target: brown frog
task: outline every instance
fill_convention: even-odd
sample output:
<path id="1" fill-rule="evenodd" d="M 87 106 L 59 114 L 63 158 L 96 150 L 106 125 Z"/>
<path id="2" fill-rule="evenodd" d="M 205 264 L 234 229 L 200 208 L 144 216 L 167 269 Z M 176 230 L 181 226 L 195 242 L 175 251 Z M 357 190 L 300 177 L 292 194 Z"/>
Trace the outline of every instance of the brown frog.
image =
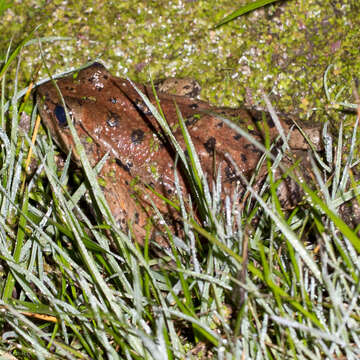
<path id="1" fill-rule="evenodd" d="M 127 230 L 130 222 L 135 233 L 137 240 L 141 242 L 145 233 L 144 227 L 148 220 L 154 213 L 148 199 L 149 195 L 165 218 L 176 218 L 176 211 L 149 190 L 147 185 L 167 198 L 176 199 L 176 191 L 174 183 L 174 167 L 175 153 L 163 133 L 156 120 L 134 87 L 128 80 L 112 76 L 101 64 L 95 63 L 73 75 L 57 80 L 57 84 L 63 96 L 73 122 L 90 161 L 93 167 L 108 151 L 111 156 L 99 175 L 105 180 L 104 193 L 113 214 L 123 230 Z M 165 117 L 181 147 L 185 150 L 186 146 L 179 126 L 175 103 L 178 107 L 184 119 L 198 154 L 203 169 L 209 178 L 214 175 L 221 164 L 224 194 L 230 194 L 239 180 L 238 171 L 248 177 L 257 165 L 262 153 L 258 148 L 228 126 L 220 117 L 233 118 L 258 141 L 263 143 L 263 135 L 260 129 L 264 113 L 242 108 L 238 109 L 220 108 L 213 107 L 207 103 L 187 96 L 179 96 L 161 92 L 161 87 L 157 95 Z M 40 86 L 37 91 L 37 103 L 42 118 L 59 147 L 66 152 L 75 148 L 73 140 L 68 128 L 63 105 L 53 84 L 49 82 Z M 308 148 L 308 144 L 297 129 L 291 131 L 289 144 L 294 149 Z M 150 100 L 156 107 L 156 100 L 151 87 L 135 84 Z M 179 166 L 180 184 L 184 195 L 188 193 L 188 182 Z M 267 122 L 272 142 L 279 134 L 269 116 Z M 307 128 L 307 133 L 315 140 L 320 138 L 319 128 Z M 280 120 L 286 134 L 294 123 L 290 121 Z M 78 155 L 73 151 L 73 160 L 79 163 Z"/>

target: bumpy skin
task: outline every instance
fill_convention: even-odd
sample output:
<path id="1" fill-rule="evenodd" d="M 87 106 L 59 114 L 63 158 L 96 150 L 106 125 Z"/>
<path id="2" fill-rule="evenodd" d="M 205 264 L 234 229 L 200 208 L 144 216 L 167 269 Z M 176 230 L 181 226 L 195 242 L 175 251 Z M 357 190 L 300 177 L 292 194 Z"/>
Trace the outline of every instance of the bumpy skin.
<path id="1" fill-rule="evenodd" d="M 144 185 L 149 185 L 158 192 L 169 198 L 176 198 L 174 182 L 174 151 L 161 134 L 159 126 L 147 107 L 131 84 L 125 79 L 114 77 L 100 63 L 96 63 L 77 73 L 77 77 L 72 75 L 56 80 L 72 118 L 76 129 L 90 161 L 93 167 L 105 153 L 110 152 L 111 158 L 104 167 L 100 175 L 106 182 L 104 192 L 110 208 L 121 227 L 126 230 L 130 220 L 140 242 L 145 233 L 144 228 L 149 216 L 154 213 L 146 199 L 149 195 L 161 212 L 175 218 L 174 212 L 161 200 L 146 189 Z M 216 108 L 205 102 L 188 97 L 159 92 L 160 104 L 166 119 L 180 145 L 185 149 L 184 140 L 178 125 L 178 117 L 175 106 L 176 103 L 184 119 L 199 156 L 204 171 L 211 176 L 222 161 L 223 183 L 224 193 L 231 193 L 238 179 L 236 175 L 238 170 L 247 176 L 254 170 L 262 154 L 256 147 L 230 128 L 223 121 L 208 112 L 237 120 L 257 140 L 263 143 L 263 137 L 259 127 L 262 114 L 242 108 L 238 109 Z M 45 124 L 49 129 L 54 139 L 64 152 L 75 148 L 70 132 L 66 125 L 63 107 L 53 83 L 48 82 L 39 87 L 37 91 L 38 108 Z M 294 149 L 304 149 L 308 146 L 299 131 L 295 130 L 291 132 L 290 146 Z M 148 96 L 152 103 L 157 105 L 151 87 L 135 84 L 139 89 Z M 313 140 L 317 141 L 320 137 L 318 128 L 311 128 L 306 130 Z M 268 120 L 271 140 L 278 135 L 275 125 Z M 293 123 L 281 120 L 286 134 Z M 184 193 L 187 193 L 186 181 L 181 177 L 180 181 Z M 79 163 L 78 155 L 73 152 L 73 159 Z M 236 163 L 237 169 L 233 166 L 228 156 Z"/>

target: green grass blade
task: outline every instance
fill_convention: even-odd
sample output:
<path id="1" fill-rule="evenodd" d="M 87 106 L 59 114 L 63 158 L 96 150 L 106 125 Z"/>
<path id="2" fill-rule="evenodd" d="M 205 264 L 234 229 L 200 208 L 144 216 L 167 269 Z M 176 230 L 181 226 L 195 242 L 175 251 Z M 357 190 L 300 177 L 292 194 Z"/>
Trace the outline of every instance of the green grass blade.
<path id="1" fill-rule="evenodd" d="M 223 19 L 217 24 L 216 23 L 215 28 L 217 28 L 231 21 L 240 16 L 250 12 L 259 8 L 270 4 L 278 1 L 280 0 L 258 0 L 251 3 L 249 3 L 241 7 Z"/>

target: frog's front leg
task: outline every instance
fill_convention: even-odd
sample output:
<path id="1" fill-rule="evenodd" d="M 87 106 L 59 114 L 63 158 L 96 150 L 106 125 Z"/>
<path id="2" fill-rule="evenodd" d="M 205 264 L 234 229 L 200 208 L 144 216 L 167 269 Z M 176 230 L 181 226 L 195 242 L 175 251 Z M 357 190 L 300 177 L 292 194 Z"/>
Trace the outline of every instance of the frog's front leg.
<path id="1" fill-rule="evenodd" d="M 120 165 L 118 161 L 111 161 L 104 167 L 100 175 L 104 183 L 103 191 L 111 212 L 117 224 L 122 231 L 127 234 L 130 230 L 135 240 L 140 244 L 144 244 L 146 236 L 148 236 L 159 245 L 164 248 L 169 246 L 165 234 L 165 226 L 160 224 L 160 219 L 156 218 L 153 206 L 155 205 L 159 212 L 164 216 L 165 220 L 178 218 L 177 212 L 173 209 L 168 207 L 166 203 L 152 193 L 139 176 L 133 176 Z M 168 224 L 172 231 L 175 230 L 170 221 Z M 147 235 L 148 228 L 150 231 Z M 157 191 L 162 191 L 158 188 Z"/>

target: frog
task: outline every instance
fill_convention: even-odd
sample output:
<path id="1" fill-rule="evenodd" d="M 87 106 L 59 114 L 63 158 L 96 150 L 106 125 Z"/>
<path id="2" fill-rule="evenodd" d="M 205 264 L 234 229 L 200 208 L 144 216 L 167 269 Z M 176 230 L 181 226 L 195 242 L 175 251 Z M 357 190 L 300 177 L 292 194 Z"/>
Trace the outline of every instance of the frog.
<path id="1" fill-rule="evenodd" d="M 235 188 L 245 188 L 240 177 L 249 178 L 257 166 L 263 152 L 245 137 L 232 128 L 223 118 L 233 119 L 258 142 L 264 143 L 265 132 L 273 143 L 279 134 L 277 128 L 271 118 L 262 111 L 243 107 L 235 108 L 217 107 L 196 98 L 199 88 L 197 83 L 189 82 L 196 86 L 194 91 L 183 82 L 179 85 L 186 93 L 175 94 L 166 87 L 158 86 L 155 93 L 152 86 L 133 82 L 128 79 L 114 76 L 98 61 L 85 68 L 55 81 L 63 97 L 67 109 L 91 165 L 94 166 L 108 153 L 108 158 L 99 175 L 102 180 L 102 186 L 104 194 L 114 218 L 122 231 L 127 232 L 131 229 L 131 233 L 139 243 L 143 243 L 146 233 L 146 225 L 151 221 L 157 233 L 164 233 L 163 226 L 155 219 L 154 204 L 173 231 L 180 217 L 177 208 L 169 205 L 165 198 L 177 203 L 179 188 L 185 200 L 191 192 L 191 187 L 180 161 L 176 162 L 176 151 L 151 111 L 140 95 L 138 89 L 156 107 L 160 104 L 163 115 L 179 145 L 188 157 L 188 152 L 182 131 L 179 125 L 179 112 L 182 117 L 195 149 L 204 173 L 211 184 L 219 170 L 221 174 L 222 196 L 231 196 Z M 75 145 L 68 126 L 63 103 L 53 83 L 49 81 L 38 87 L 36 93 L 36 100 L 40 115 L 56 144 L 66 153 L 72 150 L 72 160 L 80 166 L 81 161 L 75 149 Z M 309 149 L 309 142 L 288 118 L 280 118 L 279 120 L 291 148 L 301 151 Z M 303 130 L 316 146 L 320 146 L 320 127 L 304 125 Z M 178 175 L 178 188 L 175 182 L 175 169 Z M 265 169 L 262 176 L 266 175 Z"/>

